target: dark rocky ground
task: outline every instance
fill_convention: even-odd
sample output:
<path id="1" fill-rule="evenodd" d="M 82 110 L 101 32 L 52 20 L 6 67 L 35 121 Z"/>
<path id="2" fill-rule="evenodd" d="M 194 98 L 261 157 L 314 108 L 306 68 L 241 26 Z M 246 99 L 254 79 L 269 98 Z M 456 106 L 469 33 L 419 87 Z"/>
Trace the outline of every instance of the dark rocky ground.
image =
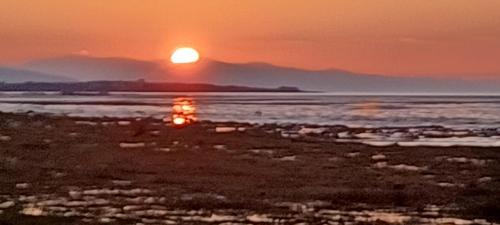
<path id="1" fill-rule="evenodd" d="M 500 222 L 500 148 L 454 147 L 374 147 L 360 144 L 331 142 L 328 138 L 303 135 L 286 139 L 276 132 L 276 125 L 255 126 L 247 124 L 200 122 L 181 129 L 173 128 L 155 119 L 87 119 L 28 114 L 0 114 L 0 224 L 79 224 L 83 223 L 142 224 L 188 223 L 193 224 L 234 222 L 246 224 L 264 224 L 271 223 L 294 224 L 298 223 L 363 224 L 411 223 L 486 224 L 484 220 Z M 216 132 L 216 126 L 221 131 L 228 131 L 227 127 L 240 127 L 240 131 Z"/>

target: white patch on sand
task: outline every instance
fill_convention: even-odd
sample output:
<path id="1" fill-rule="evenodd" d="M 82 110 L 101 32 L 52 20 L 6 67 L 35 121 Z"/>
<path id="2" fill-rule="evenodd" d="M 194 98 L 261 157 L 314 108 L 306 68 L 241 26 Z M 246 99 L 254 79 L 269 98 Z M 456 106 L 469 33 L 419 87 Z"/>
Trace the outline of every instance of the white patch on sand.
<path id="1" fill-rule="evenodd" d="M 378 162 L 372 165 L 374 168 L 382 169 L 380 168 L 386 168 L 388 164 L 386 163 L 388 162 Z"/>
<path id="2" fill-rule="evenodd" d="M 328 161 L 335 162 L 343 161 L 341 160 L 344 158 L 338 157 L 332 157 L 328 158 Z"/>
<path id="3" fill-rule="evenodd" d="M 420 171 L 428 169 L 425 167 L 421 167 L 410 165 L 405 164 L 391 165 L 387 164 L 387 162 L 378 162 L 372 165 L 374 166 L 372 167 L 380 169 L 385 168 L 387 168 L 402 171 Z"/>
<path id="4" fill-rule="evenodd" d="M 446 135 L 446 132 L 441 131 L 429 130 L 425 130 L 427 131 L 423 131 L 422 134 L 428 136 L 442 136 Z"/>
<path id="5" fill-rule="evenodd" d="M 30 187 L 30 184 L 28 183 L 19 183 L 14 186 L 18 189 L 26 189 Z"/>
<path id="6" fill-rule="evenodd" d="M 144 206 L 140 205 L 125 205 L 127 206 L 123 206 L 123 210 L 126 211 L 136 211 L 144 208 Z"/>
<path id="7" fill-rule="evenodd" d="M 261 149 L 253 149 L 249 150 L 249 151 L 256 154 L 264 154 L 271 155 L 275 152 L 273 150 Z"/>
<path id="8" fill-rule="evenodd" d="M 211 214 L 210 217 L 200 217 L 196 220 L 198 221 L 205 222 L 211 222 L 209 223 L 218 222 L 230 221 L 234 221 L 238 220 L 238 218 L 234 216 L 226 215 Z"/>
<path id="9" fill-rule="evenodd" d="M 338 138 L 350 138 L 352 137 L 350 133 L 346 131 L 347 132 L 341 132 L 337 134 Z"/>
<path id="10" fill-rule="evenodd" d="M 432 179 L 436 177 L 435 175 L 428 174 L 426 175 L 421 176 L 426 179 Z"/>
<path id="11" fill-rule="evenodd" d="M 391 146 L 396 144 L 396 142 L 392 141 L 362 141 L 361 143 L 372 146 L 381 147 Z"/>
<path id="12" fill-rule="evenodd" d="M 398 224 L 403 224 L 411 219 L 411 217 L 399 213 L 389 212 L 370 211 L 366 211 L 362 213 L 364 214 L 355 217 L 355 221 L 370 222 L 382 221 L 387 223 Z"/>
<path id="13" fill-rule="evenodd" d="M 110 126 L 115 124 L 115 122 L 102 122 L 100 123 L 104 126 Z"/>
<path id="14" fill-rule="evenodd" d="M 283 138 L 292 138 L 292 139 L 300 137 L 299 134 L 284 132 L 282 132 L 281 135 Z"/>
<path id="15" fill-rule="evenodd" d="M 131 122 L 129 121 L 118 121 L 117 124 L 121 126 L 127 126 L 131 124 Z"/>
<path id="16" fill-rule="evenodd" d="M 248 215 L 246 218 L 247 221 L 255 223 L 272 223 L 273 221 L 273 219 L 268 217 L 267 215 L 257 214 L 251 214 L 253 215 Z"/>
<path id="17" fill-rule="evenodd" d="M 215 130 L 216 133 L 226 133 L 236 131 L 237 128 L 233 127 L 216 127 Z"/>
<path id="18" fill-rule="evenodd" d="M 293 156 L 286 156 L 279 158 L 277 158 L 277 160 L 282 161 L 294 161 L 296 160 L 296 156 L 295 155 Z"/>
<path id="19" fill-rule="evenodd" d="M 370 157 L 374 160 L 383 160 L 387 158 L 385 155 L 381 154 L 375 154 L 377 155 L 373 155 Z"/>
<path id="20" fill-rule="evenodd" d="M 77 199 L 81 198 L 82 194 L 81 192 L 72 190 L 73 191 L 69 191 L 68 194 L 71 198 L 76 199 Z"/>
<path id="21" fill-rule="evenodd" d="M 354 136 L 361 139 L 371 139 L 376 140 L 381 138 L 381 136 L 373 133 L 357 133 L 359 134 L 355 134 Z"/>
<path id="22" fill-rule="evenodd" d="M 105 217 L 101 218 L 99 218 L 98 222 L 103 223 L 110 223 L 114 221 L 113 219 Z"/>
<path id="23" fill-rule="evenodd" d="M 157 151 L 166 152 L 168 152 L 173 151 L 169 148 L 163 147 L 165 148 L 156 148 Z"/>
<path id="24" fill-rule="evenodd" d="M 224 145 L 213 145 L 213 148 L 217 150 L 225 150 L 228 148 Z"/>
<path id="25" fill-rule="evenodd" d="M 396 143 L 400 146 L 430 146 L 445 147 L 460 146 L 483 147 L 500 147 L 500 139 L 493 137 L 448 137 L 446 138 L 420 138 L 413 141 L 400 141 Z"/>
<path id="26" fill-rule="evenodd" d="M 458 184 L 450 183 L 446 182 L 440 182 L 436 183 L 437 186 L 444 187 L 456 187 L 461 185 Z"/>
<path id="27" fill-rule="evenodd" d="M 25 205 L 24 207 L 19 213 L 24 215 L 33 216 L 40 216 L 45 215 L 44 211 L 42 209 L 31 204 L 27 204 L 29 205 Z"/>
<path id="28" fill-rule="evenodd" d="M 15 205 L 15 202 L 11 201 L 5 201 L 7 202 L 0 203 L 0 209 L 4 209 L 9 208 Z"/>
<path id="29" fill-rule="evenodd" d="M 123 142 L 118 145 L 122 148 L 141 148 L 145 147 L 145 143 L 141 142 L 135 143 L 127 143 Z"/>
<path id="30" fill-rule="evenodd" d="M 320 134 L 326 131 L 326 128 L 312 128 L 302 127 L 297 133 L 301 135 L 314 134 Z"/>
<path id="31" fill-rule="evenodd" d="M 397 165 L 393 165 L 389 167 L 396 170 L 413 171 L 420 171 L 428 169 L 425 167 L 420 167 L 411 165 L 403 164 L 399 164 Z"/>
<path id="32" fill-rule="evenodd" d="M 160 131 L 158 130 L 153 130 L 155 131 L 150 131 L 150 134 L 153 135 L 159 135 L 160 133 Z"/>
<path id="33" fill-rule="evenodd" d="M 6 142 L 11 140 L 12 138 L 10 136 L 0 135 L 0 141 L 5 141 Z"/>
<path id="34" fill-rule="evenodd" d="M 449 224 L 462 225 L 466 225 L 473 224 L 473 221 L 467 220 L 456 218 L 436 218 L 435 221 L 436 223 L 441 224 Z"/>
<path id="35" fill-rule="evenodd" d="M 491 182 L 493 179 L 490 177 L 482 177 L 477 180 L 479 182 L 477 183 L 482 183 Z"/>
<path id="36" fill-rule="evenodd" d="M 128 186 L 132 184 L 132 181 L 128 180 L 114 180 L 111 182 L 115 185 L 122 186 Z"/>
<path id="37" fill-rule="evenodd" d="M 97 122 L 89 121 L 75 121 L 75 124 L 80 125 L 84 125 L 95 126 L 99 124 Z"/>
<path id="38" fill-rule="evenodd" d="M 446 158 L 446 161 L 450 162 L 459 163 L 470 163 L 473 165 L 478 166 L 482 166 L 486 165 L 487 161 L 488 160 L 477 159 L 473 158 L 459 157 L 449 157 L 451 158 Z"/>
<path id="39" fill-rule="evenodd" d="M 137 188 L 128 190 L 124 189 L 109 189 L 106 188 L 102 189 L 95 189 L 85 190 L 81 193 L 84 195 L 123 195 L 132 196 L 142 194 L 150 194 L 151 192 L 150 190 L 146 189 Z"/>
<path id="40" fill-rule="evenodd" d="M 347 153 L 346 156 L 347 157 L 353 158 L 359 156 L 360 154 L 360 152 L 349 152 L 351 153 Z"/>

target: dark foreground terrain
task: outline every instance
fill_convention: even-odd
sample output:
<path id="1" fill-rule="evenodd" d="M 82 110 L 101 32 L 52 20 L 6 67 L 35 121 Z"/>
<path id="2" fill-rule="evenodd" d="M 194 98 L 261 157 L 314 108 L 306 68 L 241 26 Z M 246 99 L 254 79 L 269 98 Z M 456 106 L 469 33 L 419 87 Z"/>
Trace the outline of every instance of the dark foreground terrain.
<path id="1" fill-rule="evenodd" d="M 245 124 L 200 122 L 181 129 L 173 128 L 155 119 L 85 119 L 28 114 L 0 114 L 0 224 L 247 224 L 487 224 L 500 221 L 500 148 L 442 147 L 378 147 L 349 143 L 335 143 L 319 135 L 302 135 L 286 138 L 276 132 L 281 129 L 275 125 L 260 126 Z"/>

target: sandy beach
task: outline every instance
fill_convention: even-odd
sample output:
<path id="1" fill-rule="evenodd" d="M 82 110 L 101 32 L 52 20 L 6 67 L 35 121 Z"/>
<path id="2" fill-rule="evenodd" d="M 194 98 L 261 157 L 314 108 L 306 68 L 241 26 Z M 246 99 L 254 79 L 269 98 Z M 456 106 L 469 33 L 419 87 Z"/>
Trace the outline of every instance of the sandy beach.
<path id="1" fill-rule="evenodd" d="M 239 123 L 218 123 L 202 121 L 180 129 L 172 127 L 157 119 L 111 118 L 75 118 L 34 114 L 13 114 L 1 113 L 0 118 L 0 224 L 93 224 L 98 223 L 121 224 L 371 224 L 486 224 L 500 221 L 500 147 L 404 147 L 395 145 L 379 147 L 353 143 L 339 143 L 330 140 L 348 127 L 333 127 L 326 133 L 306 132 L 283 136 L 283 131 L 296 129 L 296 125 L 258 125 Z"/>

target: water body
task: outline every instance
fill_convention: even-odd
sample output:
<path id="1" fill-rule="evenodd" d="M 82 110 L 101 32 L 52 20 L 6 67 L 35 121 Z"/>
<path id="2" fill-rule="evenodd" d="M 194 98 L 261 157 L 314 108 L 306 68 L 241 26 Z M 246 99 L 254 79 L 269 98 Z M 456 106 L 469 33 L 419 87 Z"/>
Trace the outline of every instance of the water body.
<path id="1" fill-rule="evenodd" d="M 200 120 L 245 122 L 258 123 L 291 123 L 329 125 L 346 125 L 352 127 L 397 127 L 440 126 L 457 129 L 469 129 L 500 128 L 500 95 L 436 95 L 432 96 L 424 95 L 365 95 L 357 93 L 346 94 L 326 93 L 112 93 L 106 96 L 96 96 L 80 95 L 64 96 L 57 93 L 39 93 L 5 92 L 0 94 L 0 112 L 26 112 L 31 111 L 43 113 L 62 114 L 81 117 L 164 117 L 171 113 L 173 100 L 179 97 L 188 97 L 192 98 L 197 109 L 197 116 Z"/>

